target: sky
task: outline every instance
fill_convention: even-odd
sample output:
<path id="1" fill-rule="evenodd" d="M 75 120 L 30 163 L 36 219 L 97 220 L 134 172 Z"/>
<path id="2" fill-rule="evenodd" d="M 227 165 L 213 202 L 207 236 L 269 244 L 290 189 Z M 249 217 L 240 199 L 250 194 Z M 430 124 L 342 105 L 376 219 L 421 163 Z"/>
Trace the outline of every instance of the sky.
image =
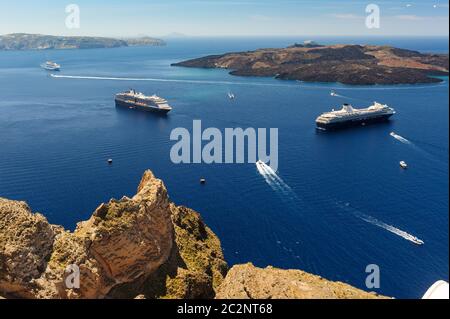
<path id="1" fill-rule="evenodd" d="M 0 34 L 4 34 L 21 32 L 60 35 L 110 36 L 121 37 L 146 35 L 163 37 L 174 33 L 190 36 L 295 36 L 302 35 L 361 36 L 372 35 L 395 36 L 449 36 L 449 0 L 371 0 L 367 1 L 357 0 L 179 0 L 41 0 L 22 0 L 18 1 L 0 0 Z M 76 4 L 80 9 L 80 29 L 68 29 L 65 22 L 68 14 L 64 11 L 69 4 Z M 366 28 L 366 6 L 372 3 L 380 7 L 380 28 Z"/>

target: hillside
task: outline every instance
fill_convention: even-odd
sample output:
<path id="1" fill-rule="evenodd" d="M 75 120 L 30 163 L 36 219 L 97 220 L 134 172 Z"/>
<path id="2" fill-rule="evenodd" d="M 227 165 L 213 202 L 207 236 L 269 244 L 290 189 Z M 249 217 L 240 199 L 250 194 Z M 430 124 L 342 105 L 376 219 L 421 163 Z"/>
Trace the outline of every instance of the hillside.
<path id="1" fill-rule="evenodd" d="M 158 46 L 165 45 L 165 41 L 149 37 L 145 37 L 125 39 L 119 39 L 99 37 L 66 36 L 56 36 L 33 34 L 16 33 L 0 36 L 0 50 L 39 50 L 62 49 L 82 49 L 105 48 L 111 48 L 131 46 Z"/>
<path id="2" fill-rule="evenodd" d="M 247 76 L 273 77 L 286 80 L 295 80 L 309 82 L 339 82 L 344 84 L 361 85 L 384 84 L 408 84 L 441 82 L 443 80 L 433 76 L 447 76 L 449 67 L 448 55 L 426 54 L 415 51 L 400 49 L 388 46 L 356 45 L 309 45 L 296 44 L 287 48 L 275 49 L 261 49 L 253 51 L 231 53 L 208 56 L 173 64 L 175 66 L 206 68 L 216 68 L 229 69 L 232 75 Z"/>

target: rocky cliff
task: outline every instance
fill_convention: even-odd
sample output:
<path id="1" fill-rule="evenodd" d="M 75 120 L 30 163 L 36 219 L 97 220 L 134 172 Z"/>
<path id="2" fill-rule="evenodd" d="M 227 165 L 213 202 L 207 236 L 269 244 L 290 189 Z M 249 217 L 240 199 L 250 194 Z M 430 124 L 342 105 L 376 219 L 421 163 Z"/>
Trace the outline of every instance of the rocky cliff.
<path id="1" fill-rule="evenodd" d="M 214 288 L 218 287 L 226 274 L 227 268 L 218 239 L 203 222 L 198 213 L 184 207 L 179 207 L 170 202 L 163 182 L 155 178 L 148 170 L 143 177 L 136 195 L 132 198 L 124 197 L 99 206 L 88 221 L 79 223 L 74 232 L 65 231 L 62 227 L 49 224 L 45 217 L 37 213 L 33 214 L 26 203 L 0 199 L 0 295 L 21 298 L 108 298 L 113 297 L 132 298 L 141 293 L 150 298 L 214 298 Z M 80 289 L 70 289 L 66 287 L 67 269 L 71 265 L 76 265 L 80 271 Z"/>
<path id="2" fill-rule="evenodd" d="M 177 206 L 170 201 L 164 183 L 147 170 L 141 181 L 135 196 L 131 198 L 125 197 L 100 205 L 89 220 L 79 223 L 73 233 L 50 223 L 40 213 L 33 213 L 26 203 L 0 198 L 0 296 L 11 298 L 123 298 L 214 298 L 217 292 L 217 298 L 374 298 L 374 296 L 345 284 L 332 282 L 298 270 L 258 269 L 251 265 L 240 265 L 233 267 L 226 277 L 228 269 L 218 238 L 204 223 L 198 213 L 188 208 Z M 79 268 L 79 288 L 72 274 Z"/>
<path id="3" fill-rule="evenodd" d="M 337 82 L 355 85 L 388 84 L 408 84 L 441 82 L 442 80 L 433 76 L 441 75 L 448 76 L 449 63 L 448 55 L 426 54 L 415 51 L 400 49 L 388 46 L 354 45 L 334 45 L 324 46 L 315 44 L 311 45 L 294 45 L 287 48 L 273 49 L 261 49 L 253 51 L 229 53 L 221 55 L 208 56 L 173 64 L 177 66 L 189 67 L 229 69 L 231 75 L 272 77 L 288 80 L 296 80 L 308 82 Z"/>
<path id="4" fill-rule="evenodd" d="M 245 265 L 236 265 L 229 271 L 224 281 L 218 290 L 216 298 L 221 299 L 364 299 L 385 298 L 383 297 L 357 289 L 347 284 L 339 282 L 333 282 L 312 274 L 307 273 L 300 270 L 284 270 L 268 267 L 265 269 L 258 268 L 249 263 Z"/>

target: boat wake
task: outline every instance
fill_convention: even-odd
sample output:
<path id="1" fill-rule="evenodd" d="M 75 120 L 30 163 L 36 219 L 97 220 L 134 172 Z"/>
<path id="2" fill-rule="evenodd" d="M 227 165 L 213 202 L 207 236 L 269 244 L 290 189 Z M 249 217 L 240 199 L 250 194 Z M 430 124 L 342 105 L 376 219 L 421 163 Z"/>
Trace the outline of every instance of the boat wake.
<path id="1" fill-rule="evenodd" d="M 67 75 L 62 75 L 52 74 L 50 75 L 52 78 L 65 79 L 95 80 L 112 81 L 136 81 L 159 82 L 186 83 L 187 84 L 204 84 L 229 85 L 252 86 L 259 86 L 280 87 L 284 87 L 289 86 L 296 87 L 298 86 L 286 84 L 258 83 L 254 82 L 243 82 L 221 81 L 216 81 L 194 80 L 173 79 L 153 78 L 143 78 L 121 77 L 111 77 L 89 76 Z"/>
<path id="2" fill-rule="evenodd" d="M 344 205 L 338 204 L 339 206 L 347 211 L 349 211 L 356 217 L 368 223 L 386 230 L 411 242 L 418 245 L 423 245 L 424 241 L 409 233 L 393 226 L 383 222 L 371 216 L 365 214 L 353 208 L 348 204 L 348 203 Z"/>
<path id="3" fill-rule="evenodd" d="M 139 81 L 162 82 L 184 83 L 189 84 L 198 84 L 221 85 L 253 86 L 272 87 L 287 87 L 298 88 L 299 84 L 292 84 L 292 81 L 287 81 L 284 83 L 268 83 L 246 82 L 218 81 L 192 80 L 186 79 L 174 79 L 152 78 L 115 77 L 88 76 L 78 75 L 68 75 L 50 74 L 50 77 L 62 79 L 74 79 L 97 80 L 124 81 Z M 327 90 L 331 89 L 348 90 L 367 90 L 367 88 L 350 87 L 323 87 L 307 83 L 305 86 L 303 81 L 295 81 L 303 85 L 300 86 L 304 89 L 312 89 Z M 381 88 L 371 87 L 370 90 L 409 90 L 428 89 L 436 87 L 441 87 L 446 84 L 439 84 L 437 85 L 402 87 L 379 87 Z M 334 96 L 348 99 L 361 100 L 337 94 Z"/>
<path id="4" fill-rule="evenodd" d="M 402 143 L 410 145 L 412 145 L 412 142 L 411 142 L 407 139 L 393 132 L 391 132 L 390 135 L 391 136 Z"/>
<path id="5" fill-rule="evenodd" d="M 300 198 L 296 194 L 271 167 L 260 161 L 259 160 L 256 164 L 258 172 L 262 175 L 269 186 L 276 192 L 283 196 L 282 200 L 288 199 L 290 203 L 297 206 L 297 203 L 302 202 Z M 334 202 L 338 207 L 350 213 L 354 216 L 368 223 L 388 231 L 409 241 L 417 245 L 423 245 L 424 241 L 411 234 L 396 227 L 383 222 L 352 207 L 348 203 L 344 204 L 340 202 Z M 331 200 L 329 199 L 324 201 L 326 202 Z"/>
<path id="6" fill-rule="evenodd" d="M 408 145 L 423 156 L 429 160 L 442 164 L 446 166 L 449 164 L 434 154 L 417 145 L 411 141 L 402 136 L 399 135 L 391 131 L 390 136 L 404 144 Z"/>
<path id="7" fill-rule="evenodd" d="M 258 161 L 256 164 L 258 172 L 262 175 L 267 183 L 274 191 L 280 193 L 285 197 L 282 199 L 287 199 L 295 201 L 299 201 L 300 200 L 296 194 L 291 188 L 288 184 L 286 184 L 282 178 L 269 166 L 261 161 Z"/>
<path id="8" fill-rule="evenodd" d="M 340 94 L 338 94 L 335 90 L 331 91 L 330 95 L 334 97 L 342 98 L 348 100 L 361 101 L 359 102 L 371 103 L 371 101 L 362 99 L 356 98 L 351 97 Z"/>

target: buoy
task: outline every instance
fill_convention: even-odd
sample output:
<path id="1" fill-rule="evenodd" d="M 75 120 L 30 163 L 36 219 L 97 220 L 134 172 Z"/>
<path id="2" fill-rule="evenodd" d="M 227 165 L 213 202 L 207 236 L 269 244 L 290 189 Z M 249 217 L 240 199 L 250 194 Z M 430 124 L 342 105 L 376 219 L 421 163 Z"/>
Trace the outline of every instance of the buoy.
<path id="1" fill-rule="evenodd" d="M 110 164 L 112 164 L 113 160 L 112 159 L 108 159 L 107 162 Z"/>
<path id="2" fill-rule="evenodd" d="M 202 178 L 201 177 L 200 182 L 201 184 L 205 184 L 206 183 L 206 179 Z"/>

